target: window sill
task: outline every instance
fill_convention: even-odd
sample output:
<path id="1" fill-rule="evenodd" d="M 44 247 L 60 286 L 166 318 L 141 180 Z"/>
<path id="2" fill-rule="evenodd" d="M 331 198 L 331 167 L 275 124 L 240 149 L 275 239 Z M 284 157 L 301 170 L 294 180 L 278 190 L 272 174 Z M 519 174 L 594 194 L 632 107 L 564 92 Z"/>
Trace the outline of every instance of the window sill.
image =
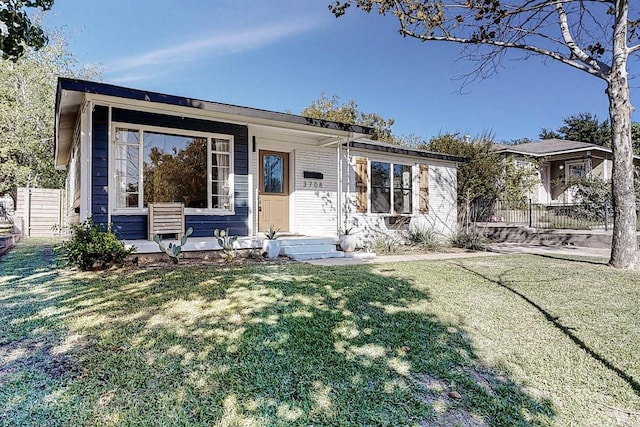
<path id="1" fill-rule="evenodd" d="M 219 209 L 211 209 L 189 208 L 185 208 L 184 211 L 185 216 L 190 215 L 215 216 L 230 216 L 235 215 L 235 210 Z M 136 208 L 134 209 L 118 209 L 113 211 L 111 215 L 121 215 L 125 216 L 142 215 L 148 215 L 148 209 L 146 208 L 140 209 Z"/>

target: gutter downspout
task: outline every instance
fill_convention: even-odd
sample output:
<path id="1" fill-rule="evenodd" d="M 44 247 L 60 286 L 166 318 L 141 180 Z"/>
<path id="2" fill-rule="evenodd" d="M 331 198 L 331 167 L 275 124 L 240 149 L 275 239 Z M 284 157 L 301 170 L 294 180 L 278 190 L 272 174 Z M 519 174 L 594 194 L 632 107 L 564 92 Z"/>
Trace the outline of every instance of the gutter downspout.
<path id="1" fill-rule="evenodd" d="M 346 212 L 345 219 L 348 219 L 348 206 L 343 207 L 344 190 L 343 187 L 343 165 L 342 146 L 346 144 L 347 148 L 347 156 L 348 166 L 350 166 L 350 143 L 359 139 L 364 139 L 361 137 L 354 137 L 352 133 L 348 138 L 338 138 L 337 143 L 337 153 L 338 157 L 337 162 L 338 173 L 337 204 L 337 216 L 336 233 L 339 235 L 342 222 L 341 223 L 343 208 Z M 350 172 L 347 167 L 347 202 L 349 202 L 350 186 Z"/>
<path id="2" fill-rule="evenodd" d="M 337 212 L 336 231 L 336 235 L 339 235 L 340 227 L 340 222 L 342 214 L 342 143 L 341 138 L 337 145 L 337 171 L 338 169 L 337 178 Z"/>

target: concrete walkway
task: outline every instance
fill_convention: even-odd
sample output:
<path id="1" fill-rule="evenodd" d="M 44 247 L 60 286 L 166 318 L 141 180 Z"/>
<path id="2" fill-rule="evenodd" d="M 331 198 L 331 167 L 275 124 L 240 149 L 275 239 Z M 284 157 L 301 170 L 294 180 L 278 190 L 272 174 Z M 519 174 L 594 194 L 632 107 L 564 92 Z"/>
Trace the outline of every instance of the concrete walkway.
<path id="1" fill-rule="evenodd" d="M 391 263 L 408 261 L 435 260 L 466 258 L 499 256 L 507 254 L 567 255 L 578 256 L 598 257 L 608 259 L 610 255 L 610 249 L 569 246 L 545 246 L 528 244 L 508 243 L 496 243 L 489 246 L 487 251 L 481 252 L 477 251 L 459 252 L 453 252 L 449 253 L 443 252 L 420 254 L 386 255 L 369 258 L 334 258 L 304 261 L 314 265 L 329 266 L 356 265 L 387 263 Z"/>

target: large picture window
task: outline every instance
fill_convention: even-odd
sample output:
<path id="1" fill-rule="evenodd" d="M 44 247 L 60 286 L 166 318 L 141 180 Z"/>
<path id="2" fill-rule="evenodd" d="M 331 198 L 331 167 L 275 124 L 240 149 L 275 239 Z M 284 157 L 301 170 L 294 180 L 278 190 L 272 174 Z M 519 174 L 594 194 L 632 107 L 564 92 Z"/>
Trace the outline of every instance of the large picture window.
<path id="1" fill-rule="evenodd" d="M 400 214 L 412 214 L 412 167 L 409 165 L 396 164 L 371 161 L 371 213 L 377 213 Z"/>
<path id="2" fill-rule="evenodd" d="M 115 140 L 116 208 L 121 209 L 147 207 L 149 203 L 164 202 L 182 202 L 186 208 L 231 210 L 232 204 L 232 136 L 212 136 L 167 129 L 145 129 L 126 125 L 115 127 Z"/>

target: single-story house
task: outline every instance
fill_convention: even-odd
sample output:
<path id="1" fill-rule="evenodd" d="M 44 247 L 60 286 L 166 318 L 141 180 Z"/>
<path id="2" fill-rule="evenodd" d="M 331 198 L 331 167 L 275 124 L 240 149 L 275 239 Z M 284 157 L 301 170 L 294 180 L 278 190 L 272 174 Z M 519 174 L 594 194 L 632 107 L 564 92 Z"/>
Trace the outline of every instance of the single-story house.
<path id="1" fill-rule="evenodd" d="M 496 151 L 505 157 L 511 157 L 515 160 L 517 165 L 524 165 L 531 164 L 533 159 L 537 164 L 537 174 L 539 179 L 529 196 L 534 203 L 549 204 L 573 203 L 575 201 L 572 189 L 565 184 L 573 178 L 580 178 L 584 176 L 599 177 L 606 181 L 611 179 L 612 163 L 612 150 L 606 147 L 584 142 L 558 139 L 548 139 L 533 142 L 511 145 L 496 144 Z M 634 162 L 636 166 L 640 165 L 640 157 L 634 155 Z"/>
<path id="2" fill-rule="evenodd" d="M 363 239 L 376 233 L 390 232 L 405 224 L 431 229 L 447 237 L 456 231 L 456 169 L 462 158 L 371 141 L 367 139 L 371 132 L 370 128 L 251 108 L 145 91 L 96 82 L 59 78 L 55 115 L 55 166 L 67 172 L 67 222 L 77 223 L 91 217 L 97 223 L 111 223 L 118 238 L 141 245 L 150 238 L 149 207 L 160 202 L 179 202 L 183 205 L 184 225 L 194 229 L 192 238 L 211 239 L 214 229 L 228 229 L 231 235 L 257 237 L 271 226 L 289 234 L 308 236 L 335 236 L 341 227 L 354 226 Z"/>

